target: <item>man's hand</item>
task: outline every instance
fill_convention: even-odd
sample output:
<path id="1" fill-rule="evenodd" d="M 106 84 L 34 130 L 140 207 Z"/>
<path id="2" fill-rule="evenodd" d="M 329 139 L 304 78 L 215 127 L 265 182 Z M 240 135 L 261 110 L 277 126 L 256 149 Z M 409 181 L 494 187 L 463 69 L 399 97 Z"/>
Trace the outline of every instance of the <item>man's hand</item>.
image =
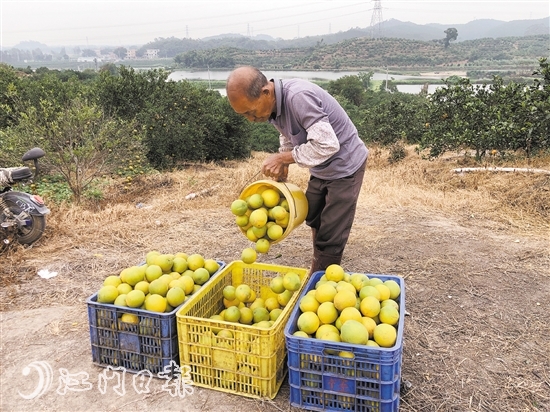
<path id="1" fill-rule="evenodd" d="M 288 166 L 290 163 L 294 163 L 291 152 L 283 152 L 281 153 L 276 153 L 269 156 L 264 162 L 262 166 L 262 173 L 266 176 L 271 178 L 277 181 L 286 181 L 288 174 Z"/>

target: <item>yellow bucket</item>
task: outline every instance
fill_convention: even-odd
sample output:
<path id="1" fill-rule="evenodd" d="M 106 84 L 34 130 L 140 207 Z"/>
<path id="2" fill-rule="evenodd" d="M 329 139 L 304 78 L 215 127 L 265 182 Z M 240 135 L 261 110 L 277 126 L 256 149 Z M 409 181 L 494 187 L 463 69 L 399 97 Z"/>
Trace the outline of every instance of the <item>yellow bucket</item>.
<path id="1" fill-rule="evenodd" d="M 244 200 L 255 193 L 260 193 L 266 189 L 276 189 L 284 196 L 288 203 L 289 209 L 289 219 L 288 224 L 280 238 L 270 243 L 276 244 L 288 236 L 292 230 L 304 222 L 308 211 L 308 204 L 307 199 L 303 191 L 294 184 L 286 182 L 278 182 L 270 180 L 261 180 L 250 184 L 242 190 L 239 198 Z M 241 232 L 246 236 L 246 231 L 241 228 Z"/>

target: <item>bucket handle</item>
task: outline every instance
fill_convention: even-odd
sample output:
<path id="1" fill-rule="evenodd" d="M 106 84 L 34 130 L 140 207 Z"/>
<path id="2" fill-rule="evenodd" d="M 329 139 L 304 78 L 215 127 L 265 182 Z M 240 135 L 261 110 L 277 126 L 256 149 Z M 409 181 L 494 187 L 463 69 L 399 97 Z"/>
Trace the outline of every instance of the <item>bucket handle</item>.
<path id="1" fill-rule="evenodd" d="M 261 172 L 261 170 L 260 170 L 256 173 L 246 181 L 240 191 L 241 192 L 243 191 L 245 187 L 253 181 Z"/>

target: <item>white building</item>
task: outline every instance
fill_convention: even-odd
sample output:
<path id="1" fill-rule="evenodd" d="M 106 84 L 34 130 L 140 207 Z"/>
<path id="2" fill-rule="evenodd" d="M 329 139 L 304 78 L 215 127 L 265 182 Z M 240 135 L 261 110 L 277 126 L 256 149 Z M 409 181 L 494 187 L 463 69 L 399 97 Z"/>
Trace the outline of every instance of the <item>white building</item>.
<path id="1" fill-rule="evenodd" d="M 145 53 L 144 57 L 148 59 L 155 59 L 159 57 L 159 49 L 147 49 Z"/>

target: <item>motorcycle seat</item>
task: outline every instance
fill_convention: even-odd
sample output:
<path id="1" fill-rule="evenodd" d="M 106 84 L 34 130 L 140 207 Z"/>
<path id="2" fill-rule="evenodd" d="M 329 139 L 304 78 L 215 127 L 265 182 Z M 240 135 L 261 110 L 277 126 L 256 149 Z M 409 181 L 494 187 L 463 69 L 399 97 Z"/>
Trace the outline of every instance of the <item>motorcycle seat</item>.
<path id="1" fill-rule="evenodd" d="M 10 168 L 0 168 L 0 186 L 4 185 L 4 186 L 15 183 L 15 182 L 28 179 L 32 177 L 32 170 L 28 167 L 14 167 Z"/>

